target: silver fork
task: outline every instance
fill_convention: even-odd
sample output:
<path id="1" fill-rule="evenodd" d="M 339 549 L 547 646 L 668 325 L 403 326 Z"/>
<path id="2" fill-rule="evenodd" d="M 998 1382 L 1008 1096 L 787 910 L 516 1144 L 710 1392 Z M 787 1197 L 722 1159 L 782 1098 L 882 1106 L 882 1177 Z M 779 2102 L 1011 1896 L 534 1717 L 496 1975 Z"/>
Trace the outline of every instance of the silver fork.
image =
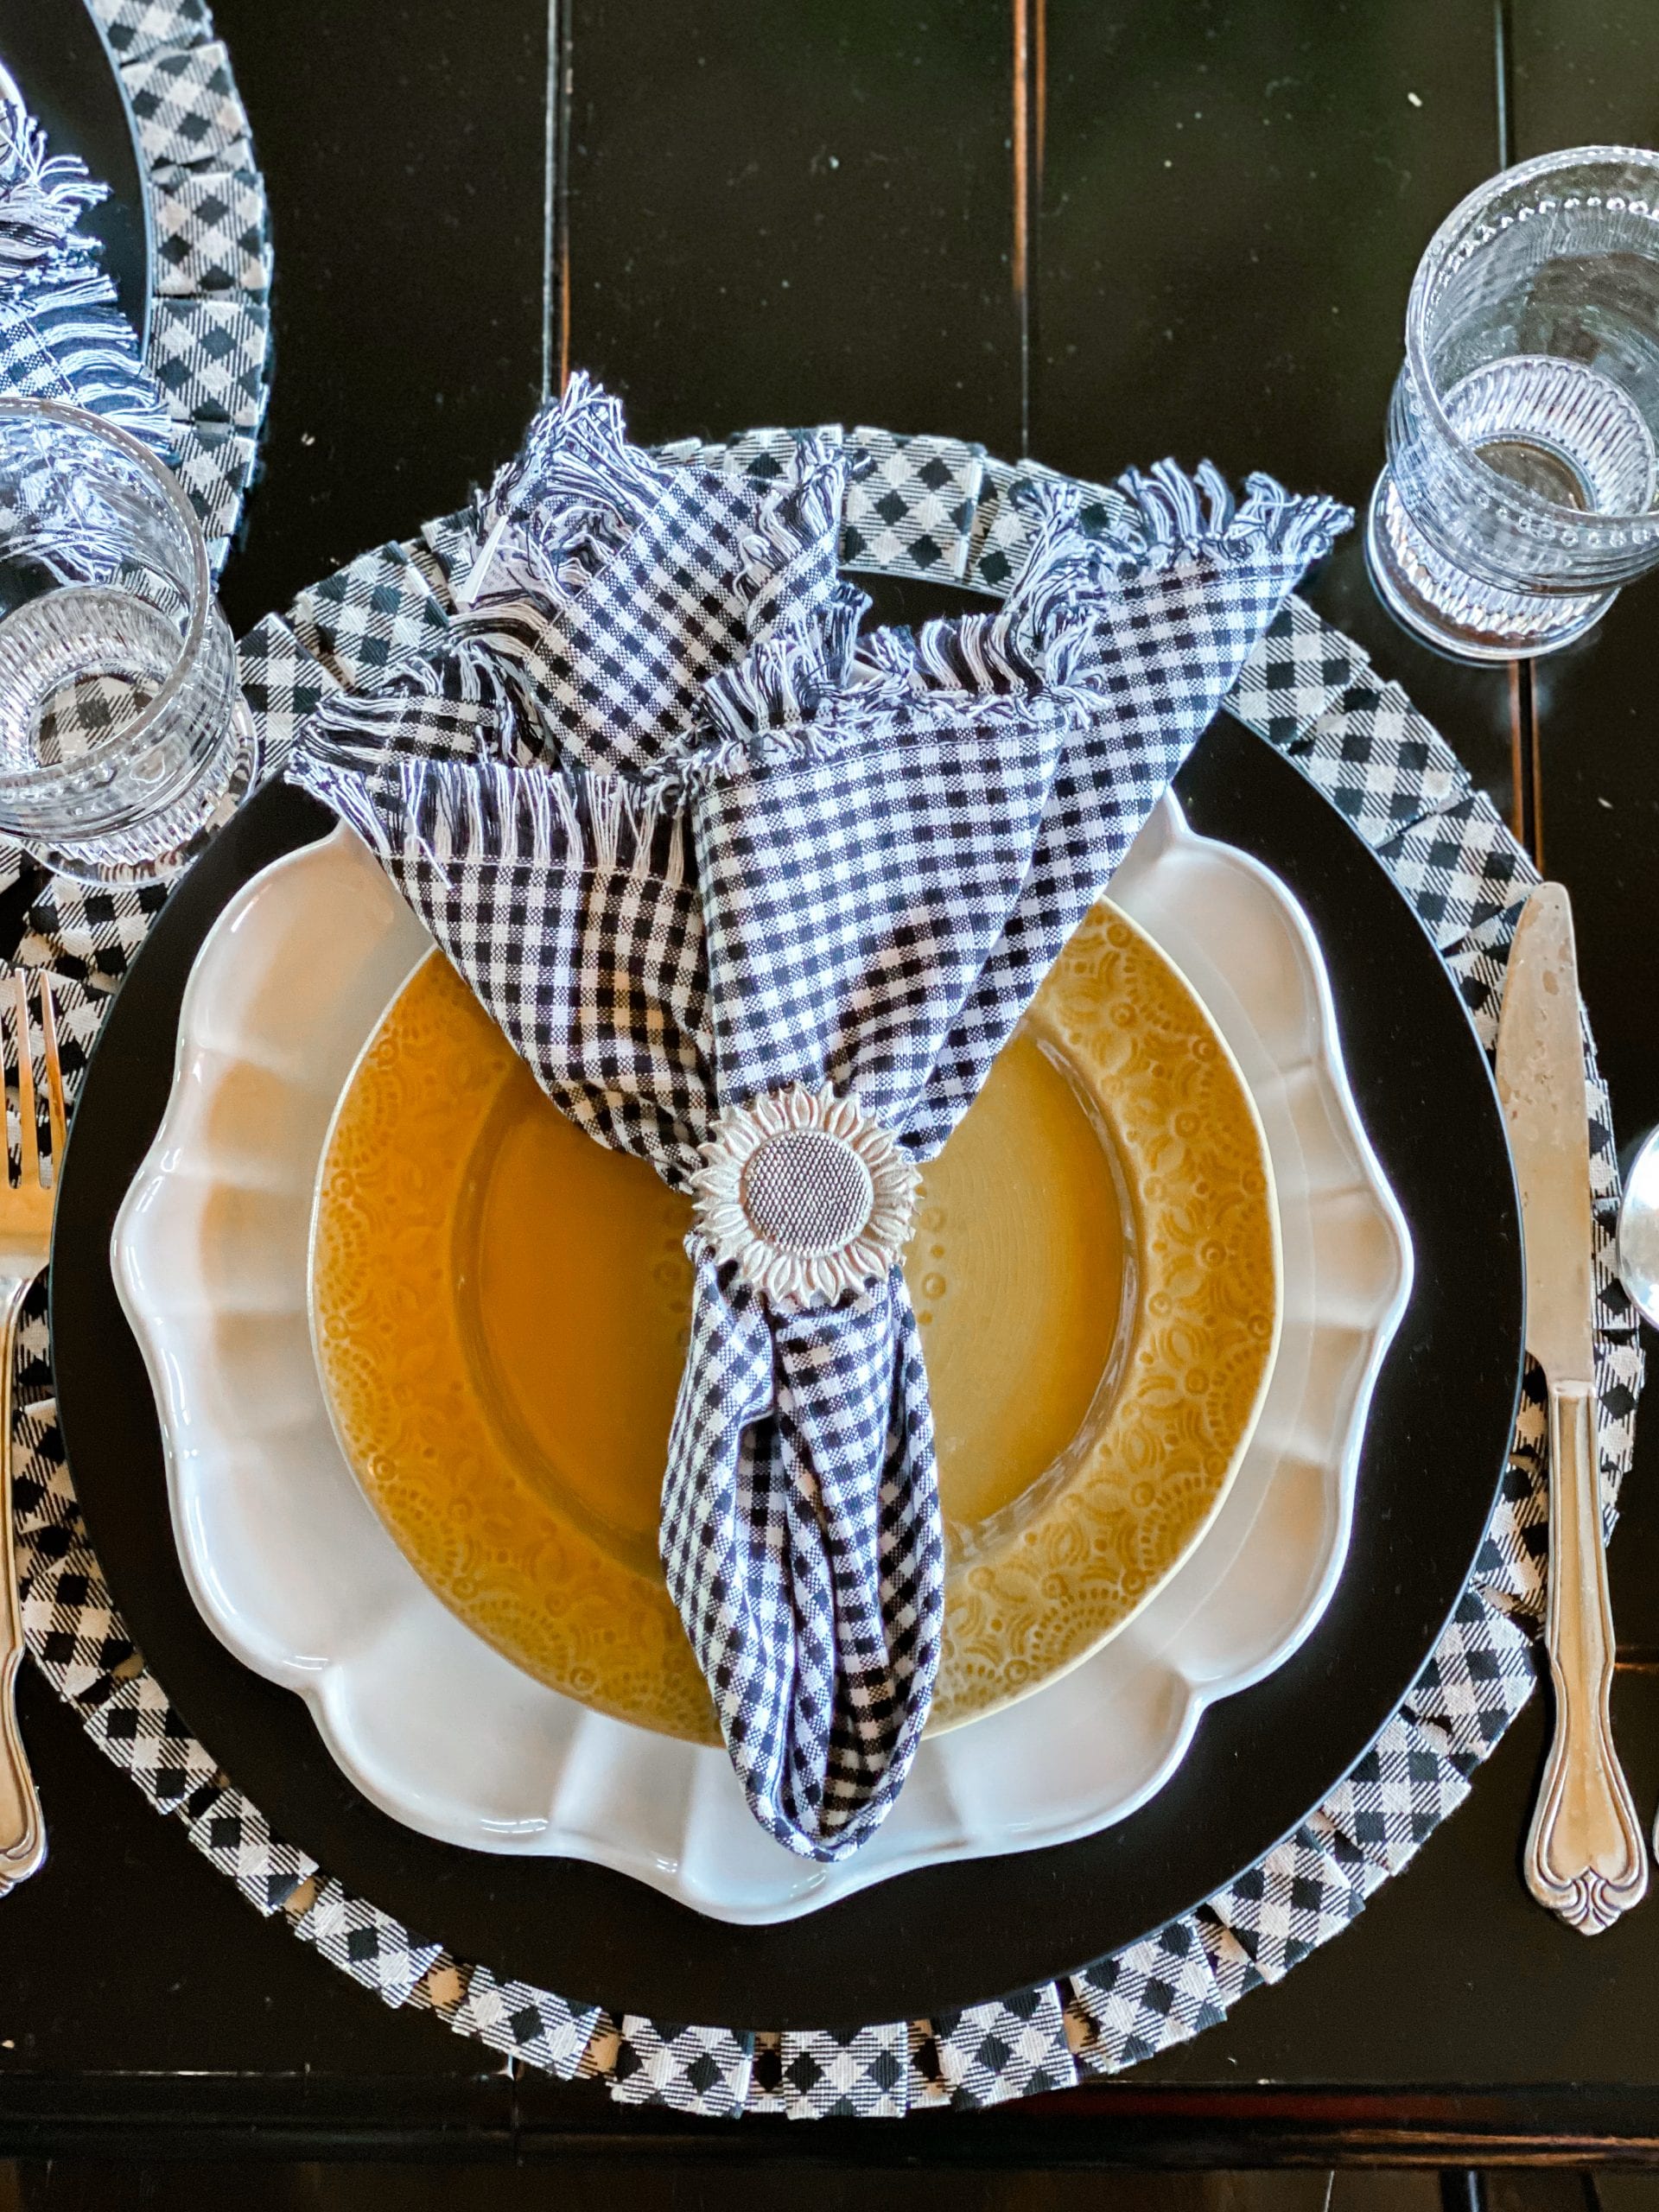
<path id="1" fill-rule="evenodd" d="M 24 1648 L 13 1522 L 12 1479 L 14 1374 L 16 1332 L 24 1298 L 48 1263 L 53 1214 L 66 1137 L 62 1083 L 50 982 L 43 974 L 39 980 L 40 1025 L 51 1137 L 45 1183 L 39 1152 L 28 979 L 21 973 L 0 983 L 0 1042 L 17 1065 L 20 1177 L 12 1182 L 8 1155 L 6 1184 L 0 1190 L 0 1895 L 38 1870 L 47 1853 L 44 1815 L 23 1748 L 16 1709 L 16 1681 Z"/>

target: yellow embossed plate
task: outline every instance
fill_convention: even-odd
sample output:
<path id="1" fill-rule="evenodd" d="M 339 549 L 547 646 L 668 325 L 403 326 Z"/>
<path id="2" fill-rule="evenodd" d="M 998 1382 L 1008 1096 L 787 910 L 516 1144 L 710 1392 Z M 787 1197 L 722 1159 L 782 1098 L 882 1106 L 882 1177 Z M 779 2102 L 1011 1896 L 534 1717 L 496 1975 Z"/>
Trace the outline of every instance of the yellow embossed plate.
<path id="1" fill-rule="evenodd" d="M 1073 937 L 958 1130 L 925 1173 L 906 1270 L 929 1365 L 948 1540 L 947 1622 L 933 1732 L 988 1713 L 1078 1663 L 1132 1617 L 1185 1558 L 1215 1513 L 1255 1422 L 1278 1336 L 1281 1278 L 1268 1155 L 1252 1103 L 1227 1048 L 1182 976 L 1127 917 L 1103 902 Z M 343 1097 L 322 1161 L 312 1243 L 313 1328 L 326 1393 L 346 1456 L 387 1529 L 429 1585 L 473 1629 L 534 1676 L 605 1713 L 679 1737 L 717 1741 L 712 1710 L 656 1562 L 658 1496 L 690 1311 L 689 1208 L 642 1163 L 594 1144 L 556 1111 L 448 963 L 435 952 L 410 979 L 372 1038 Z"/>

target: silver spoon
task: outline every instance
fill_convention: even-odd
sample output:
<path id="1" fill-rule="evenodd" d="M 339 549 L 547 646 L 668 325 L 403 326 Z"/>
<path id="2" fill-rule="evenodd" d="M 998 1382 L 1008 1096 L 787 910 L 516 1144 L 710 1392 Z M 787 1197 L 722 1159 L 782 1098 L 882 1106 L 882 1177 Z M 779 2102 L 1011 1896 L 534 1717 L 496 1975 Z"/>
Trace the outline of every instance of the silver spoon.
<path id="1" fill-rule="evenodd" d="M 1650 1324 L 1659 1329 L 1659 1127 L 1648 1134 L 1632 1158 L 1624 1182 L 1617 1231 L 1617 1265 L 1620 1280 L 1636 1307 Z"/>

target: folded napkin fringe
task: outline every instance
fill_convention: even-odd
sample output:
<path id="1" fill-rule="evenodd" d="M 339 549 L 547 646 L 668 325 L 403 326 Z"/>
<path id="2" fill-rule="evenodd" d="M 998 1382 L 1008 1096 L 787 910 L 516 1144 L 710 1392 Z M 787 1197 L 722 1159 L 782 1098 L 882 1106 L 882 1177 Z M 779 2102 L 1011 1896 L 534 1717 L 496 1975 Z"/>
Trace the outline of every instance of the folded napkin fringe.
<path id="1" fill-rule="evenodd" d="M 745 625 L 751 639 L 760 639 L 785 615 L 791 603 L 812 587 L 826 546 L 836 543 L 848 473 L 845 455 L 837 440 L 816 433 L 798 441 L 783 474 L 761 502 L 754 529 L 744 543 L 748 560 L 739 579 L 748 595 Z M 832 625 L 844 625 L 849 610 L 856 607 L 846 643 L 870 604 L 866 595 L 843 585 L 831 594 L 825 608 Z"/>
<path id="2" fill-rule="evenodd" d="M 108 187 L 92 179 L 82 162 L 72 156 L 48 156 L 44 132 L 33 118 L 26 118 L 0 153 L 0 277 L 41 270 L 63 254 L 90 251 L 90 247 L 73 236 L 80 213 L 106 198 Z"/>
<path id="3" fill-rule="evenodd" d="M 7 365 L 10 385 L 17 396 L 56 399 L 96 413 L 166 459 L 175 451 L 177 433 L 165 403 L 139 358 L 134 334 L 118 307 L 113 283 L 101 270 L 89 267 L 72 244 L 53 265 L 26 278 L 19 290 L 8 296 L 0 264 L 0 361 Z"/>
<path id="4" fill-rule="evenodd" d="M 463 762 L 400 758 L 389 764 L 391 776 L 371 791 L 359 772 L 312 751 L 296 759 L 289 775 L 346 819 L 384 863 L 402 862 L 416 855 L 449 882 L 472 867 L 522 866 L 546 874 L 563 871 L 652 881 L 671 892 L 687 880 L 686 818 L 679 804 L 657 790 L 622 779 L 493 761 Z"/>
<path id="5" fill-rule="evenodd" d="M 475 500 L 474 521 L 480 552 L 455 595 L 463 609 L 474 606 L 488 585 L 491 599 L 543 596 L 555 607 L 578 594 L 650 507 L 658 474 L 644 454 L 628 446 L 620 403 L 578 372 L 571 377 L 563 394 L 537 413 L 518 454 L 497 472 L 487 492 Z"/>
<path id="6" fill-rule="evenodd" d="M 1027 487 L 1026 499 L 1039 513 L 1027 564 L 1014 591 L 1022 601 L 1019 635 L 1027 652 L 1040 659 L 1050 683 L 1086 682 L 1096 625 L 1109 616 L 1124 594 L 1192 564 L 1273 563 L 1299 569 L 1322 556 L 1352 518 L 1350 509 L 1329 496 L 1290 494 L 1272 476 L 1251 474 L 1242 505 L 1219 472 L 1207 460 L 1191 475 L 1166 458 L 1146 472 L 1130 468 L 1112 486 L 1104 528 L 1086 534 L 1077 518 L 1084 489 L 1044 483 Z"/>
<path id="7" fill-rule="evenodd" d="M 1169 460 L 1119 479 L 1108 531 L 1089 536 L 1081 523 L 1082 486 L 1045 483 L 1028 487 L 1039 521 L 1021 569 L 1003 604 L 994 612 L 936 620 L 914 631 L 897 627 L 855 635 L 868 600 L 846 585 L 827 607 L 800 614 L 703 684 L 702 706 L 709 741 L 688 744 L 674 770 L 690 791 L 798 761 L 826 760 L 906 733 L 905 702 L 925 698 L 970 737 L 993 735 L 1041 694 L 1051 714 L 1074 723 L 1099 714 L 1099 693 L 1092 680 L 1097 636 L 1138 582 L 1158 580 L 1187 562 L 1271 560 L 1303 566 L 1324 553 L 1351 518 L 1348 508 L 1325 495 L 1293 496 L 1266 474 L 1253 474 L 1243 505 L 1209 462 L 1191 477 Z"/>
<path id="8" fill-rule="evenodd" d="M 713 741 L 689 746 L 683 757 L 685 784 L 702 787 L 722 760 L 734 769 L 751 763 L 757 756 L 757 742 L 774 733 L 792 734 L 810 724 L 824 703 L 840 691 L 854 674 L 859 626 L 871 602 L 857 587 L 842 582 L 822 611 L 795 615 L 753 645 L 741 659 L 710 676 L 702 686 L 702 710 Z"/>
<path id="9" fill-rule="evenodd" d="M 1206 460 L 1190 475 L 1169 458 L 1144 472 L 1131 468 L 1117 480 L 1105 530 L 1087 540 L 1120 565 L 1120 573 L 1152 575 L 1186 560 L 1208 557 L 1238 562 L 1273 554 L 1287 560 L 1315 558 L 1351 516 L 1341 502 L 1326 496 L 1290 494 L 1274 478 L 1257 471 L 1246 479 L 1246 497 L 1241 505 L 1220 472 Z M 1081 503 L 1082 487 L 1033 486 L 1031 493 L 1057 516 Z"/>
<path id="10" fill-rule="evenodd" d="M 1084 534 L 1078 486 L 1033 486 L 1040 519 L 1018 579 L 998 610 L 860 635 L 868 595 L 843 582 L 823 606 L 790 617 L 702 685 L 703 741 L 689 741 L 656 779 L 636 784 L 632 805 L 664 810 L 734 777 L 836 758 L 873 742 L 903 741 L 906 701 L 925 699 L 982 743 L 1040 693 L 1051 716 L 1074 725 L 1099 713 L 1090 671 L 1097 632 L 1138 582 L 1156 580 L 1186 561 L 1274 559 L 1303 566 L 1323 553 L 1350 518 L 1347 508 L 1325 496 L 1290 495 L 1270 476 L 1253 474 L 1242 505 L 1210 463 L 1190 477 L 1169 460 L 1119 480 L 1112 524 L 1104 535 Z M 828 526 L 822 503 L 833 486 L 833 442 L 816 437 L 798 442 L 795 470 L 767 497 L 758 527 L 785 563 Z M 594 866 L 586 846 L 575 865 Z"/>
<path id="11" fill-rule="evenodd" d="M 717 472 L 666 467 L 628 442 L 620 404 L 577 371 L 561 396 L 537 414 L 519 457 L 499 471 L 474 512 L 480 552 L 456 595 L 463 608 L 521 613 L 538 620 L 578 600 L 608 560 L 656 511 L 666 491 L 686 489 L 699 474 L 708 477 L 711 492 L 730 492 L 730 480 Z M 742 599 L 747 637 L 760 641 L 812 582 L 838 523 L 848 465 L 837 438 L 816 432 L 798 441 L 783 471 L 764 496 L 741 543 L 742 559 L 732 580 Z"/>

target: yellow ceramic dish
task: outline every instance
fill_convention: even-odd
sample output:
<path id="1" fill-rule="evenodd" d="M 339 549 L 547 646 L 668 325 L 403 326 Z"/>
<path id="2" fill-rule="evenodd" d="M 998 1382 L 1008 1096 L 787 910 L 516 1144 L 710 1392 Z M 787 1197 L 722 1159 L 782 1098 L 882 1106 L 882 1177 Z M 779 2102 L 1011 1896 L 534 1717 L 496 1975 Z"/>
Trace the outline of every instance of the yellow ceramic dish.
<path id="1" fill-rule="evenodd" d="M 1103 903 L 1075 934 L 964 1121 L 925 1175 L 906 1272 L 929 1367 L 949 1548 L 945 1645 L 931 1727 L 953 1726 L 1007 1703 L 1079 1662 L 1132 1617 L 1187 1554 L 1219 1505 L 1259 1410 L 1278 1335 L 1281 1275 L 1268 1156 L 1252 1103 L 1227 1048 L 1185 981 L 1135 924 Z M 717 1741 L 712 1710 L 656 1560 L 658 1487 L 690 1315 L 689 1208 L 642 1163 L 593 1143 L 555 1109 L 448 963 L 433 954 L 393 1004 L 346 1088 L 324 1157 L 313 1230 L 313 1325 L 325 1389 L 346 1455 L 390 1533 L 430 1586 L 467 1624 L 534 1676 L 603 1712 L 677 1736 Z"/>

